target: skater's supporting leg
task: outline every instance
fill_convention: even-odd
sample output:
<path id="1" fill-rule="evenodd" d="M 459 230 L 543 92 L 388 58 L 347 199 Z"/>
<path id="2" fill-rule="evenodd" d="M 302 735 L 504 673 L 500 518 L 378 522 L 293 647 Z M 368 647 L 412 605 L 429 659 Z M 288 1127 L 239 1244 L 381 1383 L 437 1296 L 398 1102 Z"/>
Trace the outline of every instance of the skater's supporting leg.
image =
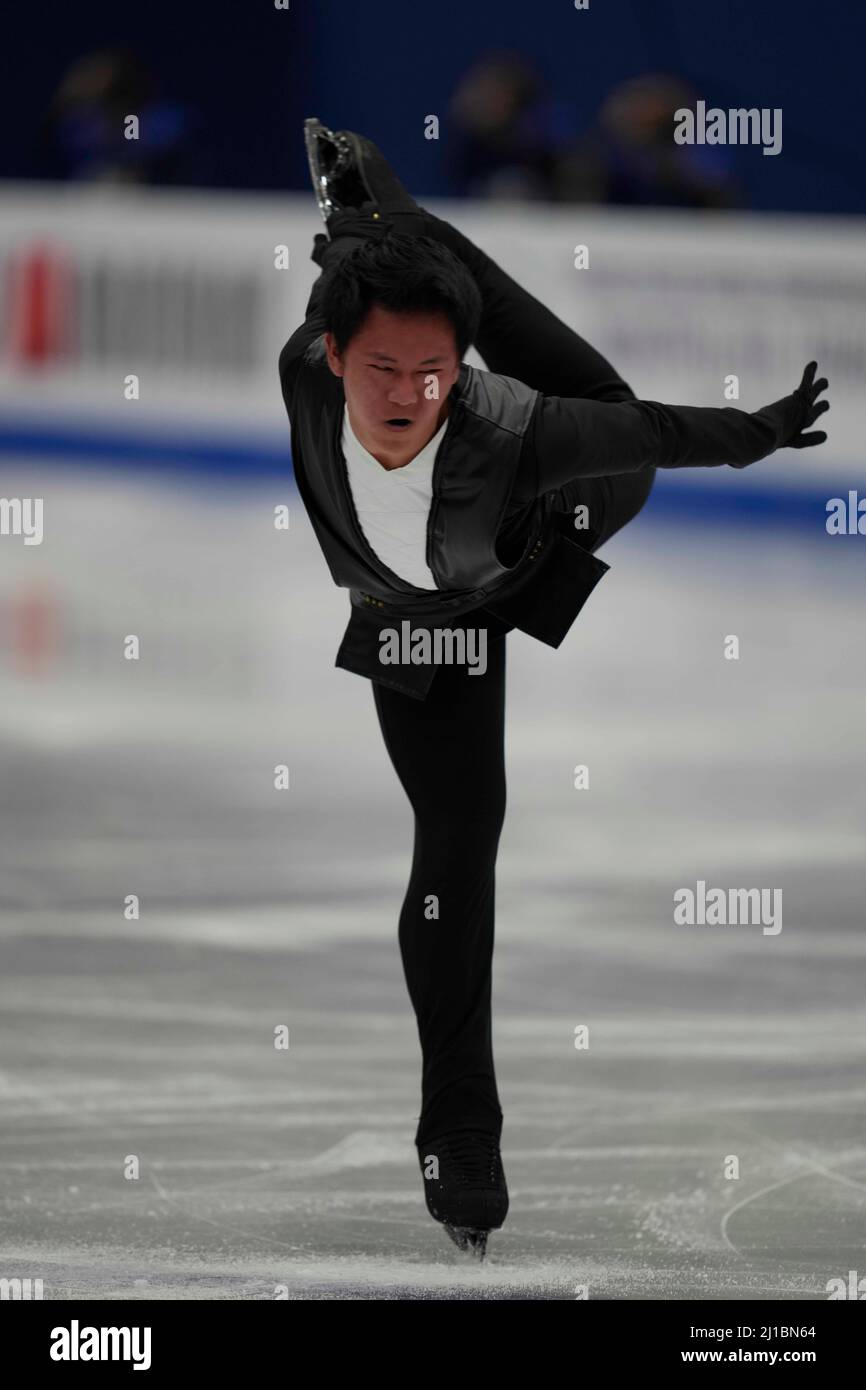
<path id="1" fill-rule="evenodd" d="M 415 1142 L 421 1143 L 451 1129 L 466 1126 L 501 1134 L 502 1116 L 494 1073 L 491 1018 L 491 971 L 494 936 L 495 865 L 506 800 L 504 752 L 505 636 L 488 638 L 486 672 L 475 676 L 465 665 L 440 666 L 424 702 L 374 683 L 376 708 L 388 752 L 415 814 L 414 852 L 410 880 L 400 916 L 399 941 L 409 993 L 416 1015 L 423 1059 L 422 1104 Z"/>

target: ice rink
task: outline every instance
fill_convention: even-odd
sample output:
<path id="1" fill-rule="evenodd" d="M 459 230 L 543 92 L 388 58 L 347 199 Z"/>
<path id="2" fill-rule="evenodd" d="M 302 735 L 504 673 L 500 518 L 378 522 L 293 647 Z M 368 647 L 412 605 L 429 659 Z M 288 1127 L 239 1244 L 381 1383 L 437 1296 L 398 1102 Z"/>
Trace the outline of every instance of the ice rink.
<path id="1" fill-rule="evenodd" d="M 591 1299 L 826 1299 L 828 1280 L 866 1273 L 866 1019 L 863 539 L 826 536 L 822 518 L 788 527 L 736 508 L 736 496 L 780 456 L 742 475 L 723 467 L 700 505 L 675 506 L 676 479 L 660 476 L 647 510 L 600 552 L 611 567 L 558 652 L 516 632 L 508 637 L 508 813 L 499 856 L 493 1026 L 511 1212 L 480 1267 L 458 1252 L 427 1214 L 414 1145 L 421 1060 L 395 936 L 413 841 L 411 815 L 381 742 L 369 683 L 333 667 L 349 598 L 333 586 L 299 501 L 286 485 L 95 469 L 73 475 L 56 464 L 3 462 L 3 495 L 24 485 L 47 500 L 44 544 L 4 550 L 2 699 L 2 938 L 0 942 L 2 1277 L 43 1277 L 45 1299 L 274 1299 L 506 1298 Z M 674 925 L 673 892 L 702 878 L 708 885 L 781 888 L 784 927 Z M 275 531 L 271 512 L 282 501 L 292 509 L 289 531 Z M 140 660 L 123 659 L 126 635 L 140 636 Z M 589 765 L 590 789 L 574 790 L 573 768 Z M 723 657 L 727 634 L 740 636 L 740 660 Z M 289 790 L 274 790 L 275 765 L 289 766 Z M 126 895 L 140 895 L 139 920 L 124 917 Z M 589 1026 L 590 1048 L 574 1048 L 577 1026 Z M 288 1050 L 273 1047 L 278 1026 L 289 1028 Z M 141 1176 L 123 1176 L 133 1154 Z"/>

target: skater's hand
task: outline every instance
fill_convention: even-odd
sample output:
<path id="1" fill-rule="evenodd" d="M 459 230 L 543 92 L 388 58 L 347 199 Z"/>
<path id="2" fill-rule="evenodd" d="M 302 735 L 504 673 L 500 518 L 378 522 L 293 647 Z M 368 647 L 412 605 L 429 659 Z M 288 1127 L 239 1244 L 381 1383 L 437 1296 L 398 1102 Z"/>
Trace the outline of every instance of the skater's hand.
<path id="1" fill-rule="evenodd" d="M 772 427 L 776 437 L 773 448 L 791 447 L 797 449 L 815 446 L 826 441 L 828 435 L 823 431 L 806 432 L 819 416 L 829 409 L 829 401 L 818 401 L 817 397 L 828 387 L 827 378 L 814 381 L 818 363 L 812 361 L 805 368 L 800 384 L 791 395 L 784 397 L 754 413 L 754 417 Z"/>
<path id="2" fill-rule="evenodd" d="M 825 442 L 828 436 L 825 431 L 801 432 L 806 428 L 812 425 L 818 417 L 829 409 L 829 400 L 817 401 L 817 397 L 828 387 L 828 379 L 822 378 L 816 383 L 814 379 L 817 368 L 816 360 L 806 366 L 800 383 L 794 393 L 803 407 L 804 415 L 799 428 L 793 436 L 784 442 L 787 447 L 800 448 L 809 447 Z"/>
<path id="3" fill-rule="evenodd" d="M 388 219 L 371 213 L 372 204 L 368 204 L 364 209 L 342 209 L 332 214 L 327 223 L 328 235 L 317 233 L 314 238 L 314 248 L 310 258 L 324 269 L 324 256 L 330 246 L 344 237 L 349 245 L 357 244 L 361 240 L 379 240 L 391 230 L 392 224 Z"/>

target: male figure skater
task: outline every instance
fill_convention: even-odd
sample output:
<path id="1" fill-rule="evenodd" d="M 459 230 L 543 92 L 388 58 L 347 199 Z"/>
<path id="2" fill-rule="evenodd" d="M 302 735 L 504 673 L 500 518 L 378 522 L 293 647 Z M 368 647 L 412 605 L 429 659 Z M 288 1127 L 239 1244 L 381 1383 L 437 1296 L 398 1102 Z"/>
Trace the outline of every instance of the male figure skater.
<path id="1" fill-rule="evenodd" d="M 452 226 L 428 213 L 411 198 L 372 141 L 308 120 L 305 131 L 313 181 L 328 235 L 317 234 L 312 257 L 321 268 L 301 325 L 280 352 L 279 375 L 290 422 L 295 479 L 334 580 L 350 590 L 351 616 L 335 664 L 370 679 L 384 743 L 416 817 L 412 870 L 399 921 L 399 945 L 423 1055 L 421 1109 L 415 1137 L 429 1211 L 460 1247 L 483 1257 L 488 1232 L 503 1225 L 509 1202 L 500 1149 L 502 1120 L 492 1056 L 491 991 L 496 853 L 505 810 L 504 729 L 505 635 L 515 627 L 556 648 L 608 565 L 593 553 L 642 509 L 659 467 L 749 465 L 779 448 L 818 445 L 827 435 L 807 430 L 829 404 L 815 399 L 827 385 L 810 362 L 795 392 L 756 412 L 640 402 L 611 365 Z M 487 634 L 486 668 L 424 662 L 424 642 L 399 664 L 382 661 L 386 634 L 408 621 L 410 630 L 460 635 L 464 620 Z M 473 343 L 489 368 L 480 372 L 461 361 Z"/>

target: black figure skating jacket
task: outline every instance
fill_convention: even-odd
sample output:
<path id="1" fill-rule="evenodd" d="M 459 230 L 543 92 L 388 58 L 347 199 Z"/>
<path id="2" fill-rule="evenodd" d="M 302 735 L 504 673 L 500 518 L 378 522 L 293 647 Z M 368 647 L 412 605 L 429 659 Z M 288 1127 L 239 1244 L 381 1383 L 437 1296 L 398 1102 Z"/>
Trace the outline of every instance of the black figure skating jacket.
<path id="1" fill-rule="evenodd" d="M 410 618 L 412 626 L 448 627 L 473 612 L 473 625 L 483 627 L 486 614 L 557 648 L 598 582 L 610 567 L 577 541 L 572 514 L 557 507 L 557 490 L 574 480 L 660 467 L 747 465 L 775 450 L 796 426 L 800 405 L 794 396 L 754 414 L 730 408 L 677 407 L 635 400 L 624 382 L 622 402 L 546 396 L 517 380 L 463 364 L 452 391 L 449 420 L 434 463 L 426 558 L 441 592 L 422 591 L 387 568 L 366 541 L 355 511 L 341 441 L 345 397 L 342 380 L 330 371 L 320 340 L 325 328 L 318 304 L 330 257 L 348 253 L 359 239 L 346 237 L 329 244 L 307 307 L 306 319 L 279 353 L 279 377 L 290 422 L 292 459 L 297 486 L 335 583 L 349 590 L 351 616 L 336 657 L 335 665 L 423 700 L 437 671 L 436 665 L 387 665 L 380 663 L 380 632 Z"/>

